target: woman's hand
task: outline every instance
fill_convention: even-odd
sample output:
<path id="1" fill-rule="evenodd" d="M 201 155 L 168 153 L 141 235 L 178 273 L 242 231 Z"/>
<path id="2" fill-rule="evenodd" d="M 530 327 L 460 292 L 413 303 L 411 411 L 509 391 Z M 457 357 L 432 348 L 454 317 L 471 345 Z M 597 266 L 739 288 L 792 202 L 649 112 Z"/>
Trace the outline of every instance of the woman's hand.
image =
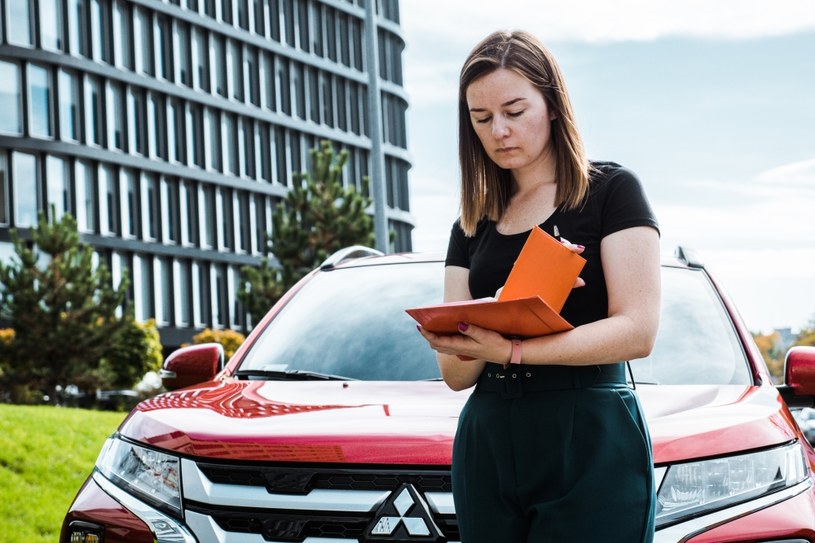
<path id="1" fill-rule="evenodd" d="M 466 323 L 459 323 L 459 334 L 447 335 L 434 334 L 417 325 L 418 330 L 428 342 L 431 348 L 441 354 L 457 356 L 461 360 L 471 360 L 475 359 L 503 364 L 509 361 L 511 353 L 511 341 L 496 332 Z"/>

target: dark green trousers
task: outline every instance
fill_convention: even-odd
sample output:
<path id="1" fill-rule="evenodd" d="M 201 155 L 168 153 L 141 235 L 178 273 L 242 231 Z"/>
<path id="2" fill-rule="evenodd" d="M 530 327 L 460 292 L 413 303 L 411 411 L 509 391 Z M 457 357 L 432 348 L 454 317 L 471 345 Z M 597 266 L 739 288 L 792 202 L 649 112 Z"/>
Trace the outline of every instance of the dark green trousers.
<path id="1" fill-rule="evenodd" d="M 493 386 L 485 386 L 483 376 L 462 411 L 454 446 L 452 471 L 453 491 L 462 543 L 596 543 L 649 543 L 653 542 L 655 496 L 651 447 L 646 425 L 635 393 L 623 384 L 583 382 L 576 379 L 564 389 L 542 390 L 534 386 L 508 393 Z M 500 367 L 490 364 L 485 372 Z"/>

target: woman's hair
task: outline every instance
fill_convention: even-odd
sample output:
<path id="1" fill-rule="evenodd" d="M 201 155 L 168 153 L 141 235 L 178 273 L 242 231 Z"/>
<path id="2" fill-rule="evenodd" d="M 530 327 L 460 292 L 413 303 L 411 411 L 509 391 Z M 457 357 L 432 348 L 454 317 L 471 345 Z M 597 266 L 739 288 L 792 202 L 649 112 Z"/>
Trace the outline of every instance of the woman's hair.
<path id="1" fill-rule="evenodd" d="M 556 162 L 555 171 L 557 185 L 555 205 L 573 209 L 580 205 L 588 190 L 589 178 L 589 165 L 577 127 L 563 77 L 555 58 L 538 39 L 524 31 L 509 32 L 500 31 L 488 36 L 473 49 L 462 67 L 459 83 L 459 157 L 461 172 L 461 227 L 467 236 L 474 235 L 477 223 L 482 219 L 499 220 L 511 199 L 513 185 L 510 171 L 499 167 L 489 158 L 473 128 L 466 96 L 467 89 L 476 80 L 500 68 L 512 70 L 525 78 L 541 92 L 550 112 L 554 114 L 551 133 L 552 144 Z"/>

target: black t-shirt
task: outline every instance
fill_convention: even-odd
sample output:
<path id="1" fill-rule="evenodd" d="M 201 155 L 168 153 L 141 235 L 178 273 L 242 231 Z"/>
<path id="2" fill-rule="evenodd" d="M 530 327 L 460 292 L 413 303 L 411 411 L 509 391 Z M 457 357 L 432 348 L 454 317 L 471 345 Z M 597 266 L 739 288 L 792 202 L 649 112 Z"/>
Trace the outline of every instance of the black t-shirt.
<path id="1" fill-rule="evenodd" d="M 572 210 L 566 211 L 559 207 L 540 227 L 550 235 L 563 237 L 572 243 L 586 246 L 582 255 L 586 260 L 581 276 L 587 284 L 571 292 L 561 312 L 566 320 L 576 326 L 599 320 L 608 317 L 607 292 L 600 255 L 600 242 L 606 236 L 624 229 L 639 226 L 650 226 L 658 230 L 658 223 L 639 180 L 634 173 L 613 162 L 594 162 L 590 183 L 589 193 L 584 205 Z M 481 220 L 473 237 L 466 237 L 458 221 L 453 225 L 445 265 L 469 268 L 469 292 L 475 298 L 494 296 L 496 291 L 504 285 L 512 266 L 528 236 L 529 232 L 507 235 L 499 234 L 495 221 Z"/>

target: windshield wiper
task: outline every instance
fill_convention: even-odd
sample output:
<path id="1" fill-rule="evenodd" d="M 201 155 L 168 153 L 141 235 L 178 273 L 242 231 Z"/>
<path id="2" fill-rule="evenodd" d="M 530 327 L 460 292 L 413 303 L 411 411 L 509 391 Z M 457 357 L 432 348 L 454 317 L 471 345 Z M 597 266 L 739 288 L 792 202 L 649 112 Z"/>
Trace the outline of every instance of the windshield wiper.
<path id="1" fill-rule="evenodd" d="M 235 377 L 241 379 L 264 378 L 271 380 L 332 380 L 349 381 L 357 379 L 347 377 L 339 375 L 329 374 L 305 370 L 299 370 L 293 369 L 291 370 L 240 370 L 235 373 Z"/>

